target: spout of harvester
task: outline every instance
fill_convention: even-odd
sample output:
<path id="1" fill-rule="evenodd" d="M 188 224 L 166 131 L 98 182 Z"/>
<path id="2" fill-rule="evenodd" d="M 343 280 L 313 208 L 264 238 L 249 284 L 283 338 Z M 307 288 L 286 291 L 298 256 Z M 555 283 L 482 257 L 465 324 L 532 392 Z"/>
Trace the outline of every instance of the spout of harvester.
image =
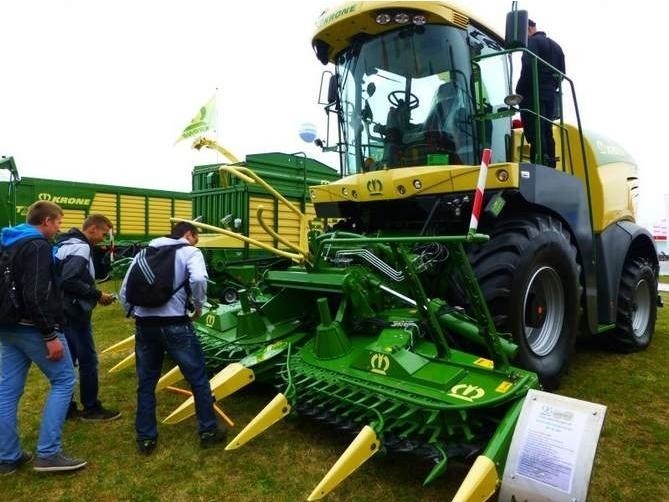
<path id="1" fill-rule="evenodd" d="M 162 390 L 184 379 L 184 377 L 179 367 L 175 366 L 161 377 L 158 381 L 156 385 L 156 391 Z"/>
<path id="2" fill-rule="evenodd" d="M 109 373 L 112 373 L 120 371 L 126 368 L 134 365 L 135 357 L 135 353 L 133 352 L 127 356 L 109 370 Z"/>
<path id="3" fill-rule="evenodd" d="M 370 426 L 366 424 L 360 432 L 317 486 L 308 497 L 308 501 L 312 501 L 321 499 L 329 493 L 379 450 L 381 443 L 375 430 Z"/>
<path id="4" fill-rule="evenodd" d="M 453 502 L 480 502 L 489 500 L 494 494 L 499 484 L 500 480 L 495 464 L 491 459 L 481 454 L 477 458 L 453 499 Z"/>
<path id="5" fill-rule="evenodd" d="M 231 450 L 239 448 L 252 439 L 260 434 L 290 413 L 291 407 L 285 395 L 281 393 L 279 393 L 224 449 Z"/>
<path id="6" fill-rule="evenodd" d="M 131 336 L 105 349 L 100 353 L 105 353 L 120 349 L 129 349 L 134 348 L 135 340 L 135 335 L 131 335 Z"/>
<path id="7" fill-rule="evenodd" d="M 217 374 L 210 380 L 211 391 L 215 401 L 222 399 L 230 395 L 254 381 L 254 372 L 250 369 L 238 363 L 232 363 L 227 366 Z M 194 397 L 191 396 L 167 417 L 163 421 L 163 423 L 170 424 L 174 424 L 184 420 L 195 414 L 195 406 Z"/>

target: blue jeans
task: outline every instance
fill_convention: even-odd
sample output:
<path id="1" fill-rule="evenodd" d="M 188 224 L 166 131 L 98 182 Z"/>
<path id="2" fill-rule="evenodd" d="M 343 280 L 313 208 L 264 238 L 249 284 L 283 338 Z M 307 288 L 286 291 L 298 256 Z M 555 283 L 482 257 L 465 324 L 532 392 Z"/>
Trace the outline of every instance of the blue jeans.
<path id="1" fill-rule="evenodd" d="M 161 374 L 163 358 L 165 350 L 178 365 L 182 373 L 190 385 L 194 397 L 199 433 L 217 430 L 218 422 L 213 407 L 214 401 L 206 372 L 204 355 L 199 341 L 190 322 L 161 326 L 136 326 L 135 349 L 137 379 L 138 377 L 136 428 L 137 440 L 154 439 L 158 436 L 156 421 L 156 405 L 155 388 Z"/>
<path id="2" fill-rule="evenodd" d="M 78 366 L 79 375 L 80 397 L 81 403 L 85 410 L 95 409 L 99 407 L 101 403 L 98 399 L 98 358 L 92 334 L 92 329 L 90 319 L 72 319 L 68 318 L 65 324 L 64 331 L 74 363 Z"/>
<path id="3" fill-rule="evenodd" d="M 46 360 L 46 346 L 40 333 L 36 328 L 27 326 L 11 326 L 0 329 L 0 462 L 14 462 L 20 458 L 22 453 L 17 426 L 17 413 L 19 401 L 23 393 L 29 368 L 33 361 L 49 381 L 51 386 L 43 411 L 36 452 L 38 457 L 47 457 L 61 452 L 61 433 L 76 380 L 71 357 L 63 334 L 59 332 L 58 337 L 65 348 L 63 356 L 59 361 Z"/>

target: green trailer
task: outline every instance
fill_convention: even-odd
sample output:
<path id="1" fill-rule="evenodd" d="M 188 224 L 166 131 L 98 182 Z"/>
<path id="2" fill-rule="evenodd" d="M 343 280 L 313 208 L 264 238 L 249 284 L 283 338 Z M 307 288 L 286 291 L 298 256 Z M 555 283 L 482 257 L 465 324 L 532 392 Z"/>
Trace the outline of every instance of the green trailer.
<path id="1" fill-rule="evenodd" d="M 215 226 L 223 226 L 261 243 L 274 247 L 282 248 L 282 244 L 263 229 L 255 216 L 261 207 L 265 219 L 274 231 L 290 241 L 297 241 L 299 232 L 298 218 L 257 184 L 247 184 L 234 177 L 218 175 L 221 164 L 198 165 L 193 169 L 192 188 L 193 216 L 203 223 Z M 289 262 L 284 258 L 278 257 L 254 245 L 216 234 L 203 234 L 199 245 L 204 251 L 210 275 L 216 284 L 210 287 L 210 297 L 219 299 L 225 303 L 232 303 L 237 300 L 237 292 L 240 287 L 253 284 L 260 272 L 275 266 L 281 261 Z M 326 165 L 302 154 L 263 153 L 248 155 L 243 163 L 236 164 L 248 168 L 264 179 L 277 191 L 311 219 L 316 217 L 314 208 L 309 199 L 308 186 L 330 182 L 339 178 L 339 173 Z"/>
<path id="2" fill-rule="evenodd" d="M 14 160 L 12 156 L 0 158 L 0 169 L 9 171 L 9 180 L 0 181 L 0 226 L 14 225 L 24 222 L 27 209 L 36 200 L 49 200 L 60 205 L 64 212 L 62 228 L 80 226 L 85 218 L 92 213 L 100 213 L 106 215 L 114 223 L 115 247 L 118 255 L 131 252 L 137 244 L 148 241 L 153 238 L 170 232 L 170 217 L 188 218 L 192 215 L 191 195 L 185 192 L 181 192 L 128 187 L 19 176 Z M 106 275 L 107 268 L 101 263 L 107 249 L 103 246 L 96 250 L 96 268 L 100 277 Z"/>

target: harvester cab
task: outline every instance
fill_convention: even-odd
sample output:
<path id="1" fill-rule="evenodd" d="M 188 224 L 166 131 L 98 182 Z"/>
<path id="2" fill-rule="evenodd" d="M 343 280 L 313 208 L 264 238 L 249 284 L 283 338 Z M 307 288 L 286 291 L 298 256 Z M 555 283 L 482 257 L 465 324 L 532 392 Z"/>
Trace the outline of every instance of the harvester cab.
<path id="1" fill-rule="evenodd" d="M 317 216 L 335 222 L 320 231 L 302 232 L 298 243 L 279 239 L 295 266 L 264 273 L 261 297 L 242 291 L 239 304 L 206 316 L 202 337 L 227 355 L 228 366 L 210 382 L 217 399 L 252 381 L 271 381 L 281 392 L 226 446 L 230 450 L 241 447 L 293 411 L 358 435 L 308 498 L 322 498 L 378 451 L 413 453 L 434 462 L 424 482 L 442 475 L 451 459 L 477 459 L 454 500 L 487 500 L 497 490 L 523 400 L 530 389 L 556 387 L 568 364 L 578 331 L 605 336 L 624 350 L 641 350 L 650 344 L 656 318 L 658 261 L 649 233 L 633 221 L 637 184 L 636 166 L 621 148 L 599 137 L 583 133 L 576 105 L 576 127 L 557 119 L 552 126 L 561 159 L 554 169 L 528 160 L 522 130 L 513 128 L 513 117 L 522 106 L 543 121 L 535 103 L 524 103 L 512 94 L 511 53 L 524 50 L 523 14 L 511 13 L 509 42 L 464 10 L 447 2 L 351 2 L 322 14 L 312 43 L 319 61 L 336 65 L 325 108 L 336 118 L 342 178 L 309 188 Z M 252 173 L 229 165 L 224 171 L 248 182 L 261 183 Z M 173 423 L 193 413 L 192 399 L 167 419 Z M 574 97 L 572 80 L 561 74 Z"/>
<path id="2" fill-rule="evenodd" d="M 538 373 L 546 387 L 554 387 L 567 365 L 577 332 L 604 334 L 625 350 L 640 350 L 649 344 L 656 320 L 658 262 L 650 234 L 634 222 L 638 187 L 637 166 L 621 147 L 597 135 L 583 132 L 572 80 L 527 49 L 527 11 L 514 11 L 508 14 L 506 37 L 502 37 L 477 17 L 448 2 L 349 3 L 323 14 L 312 44 L 320 62 L 334 64 L 336 91 L 325 108 L 338 124 L 338 141 L 343 179 L 310 189 L 318 216 L 342 219 L 335 229 L 387 235 L 456 235 L 465 233 L 473 210 L 482 152 L 492 150 L 491 166 L 484 181 L 485 195 L 478 230 L 490 236 L 490 242 L 467 248 L 474 271 L 499 331 L 509 333 L 519 346 L 518 363 Z M 513 94 L 513 54 L 527 54 L 534 65 L 533 86 L 537 90 L 537 67 L 549 65 L 569 100 L 559 95 L 557 120 L 539 114 L 539 102 Z M 513 116 L 527 110 L 539 131 L 540 123 L 550 122 L 558 153 L 556 169 L 532 162 L 522 128 L 514 128 Z M 451 279 L 430 292 L 466 308 L 457 271 Z M 576 125 L 565 123 L 562 111 L 572 108 Z M 541 138 L 537 138 L 537 157 L 543 159 Z"/>

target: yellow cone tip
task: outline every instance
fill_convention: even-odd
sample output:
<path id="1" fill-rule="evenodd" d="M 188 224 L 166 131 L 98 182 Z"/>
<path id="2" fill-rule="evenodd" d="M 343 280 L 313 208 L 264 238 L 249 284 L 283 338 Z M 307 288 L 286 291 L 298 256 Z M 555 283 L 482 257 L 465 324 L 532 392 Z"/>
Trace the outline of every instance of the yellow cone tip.
<path id="1" fill-rule="evenodd" d="M 185 401 L 167 417 L 163 421 L 164 424 L 175 424 L 180 422 L 186 419 L 195 414 L 194 398 L 191 396 Z"/>
<path id="2" fill-rule="evenodd" d="M 254 379 L 254 375 L 253 371 L 238 363 L 232 363 L 227 366 L 217 374 L 210 380 L 210 385 L 215 401 L 218 401 L 232 394 L 241 388 L 251 383 Z M 194 415 L 195 411 L 194 398 L 189 398 L 162 421 L 167 424 L 176 424 Z M 176 366 L 160 379 L 157 388 L 163 388 L 168 387 L 182 378 L 176 378 L 182 374 Z"/>
<path id="3" fill-rule="evenodd" d="M 184 378 L 178 366 L 175 366 L 161 377 L 157 383 L 156 390 L 162 390 L 180 381 Z"/>
<path id="4" fill-rule="evenodd" d="M 120 371 L 126 368 L 134 365 L 135 357 L 135 353 L 133 352 L 127 356 L 109 370 L 109 373 L 112 373 Z"/>
<path id="5" fill-rule="evenodd" d="M 283 394 L 279 393 L 233 440 L 229 442 L 225 449 L 229 451 L 239 448 L 249 441 L 286 416 L 290 412 L 291 408 L 286 398 Z"/>
<path id="6" fill-rule="evenodd" d="M 473 464 L 455 496 L 452 502 L 472 502 L 485 501 L 492 497 L 496 491 L 500 480 L 494 462 L 486 456 L 480 455 Z"/>
<path id="7" fill-rule="evenodd" d="M 105 353 L 113 351 L 119 349 L 123 348 L 125 349 L 129 349 L 134 347 L 135 339 L 135 335 L 131 335 L 131 336 L 105 349 L 100 353 Z"/>
<path id="8" fill-rule="evenodd" d="M 239 363 L 232 363 L 227 366 L 210 380 L 210 384 L 212 393 L 217 401 L 230 395 L 253 382 L 255 378 L 254 372 L 250 369 Z"/>
<path id="9" fill-rule="evenodd" d="M 380 449 L 380 441 L 374 429 L 367 424 L 360 432 L 317 486 L 308 497 L 308 501 L 318 500 L 325 496 L 356 470 Z"/>

